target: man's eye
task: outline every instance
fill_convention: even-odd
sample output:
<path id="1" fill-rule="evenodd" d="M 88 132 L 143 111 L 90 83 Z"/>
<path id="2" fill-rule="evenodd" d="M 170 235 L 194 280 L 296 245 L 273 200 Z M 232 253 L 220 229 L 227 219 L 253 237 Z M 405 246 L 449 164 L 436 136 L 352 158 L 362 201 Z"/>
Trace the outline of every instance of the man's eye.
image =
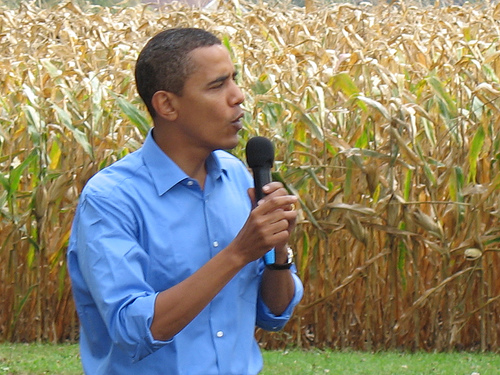
<path id="1" fill-rule="evenodd" d="M 216 89 L 221 88 L 224 84 L 224 82 L 220 82 L 220 83 L 215 84 L 211 86 L 211 89 Z"/>

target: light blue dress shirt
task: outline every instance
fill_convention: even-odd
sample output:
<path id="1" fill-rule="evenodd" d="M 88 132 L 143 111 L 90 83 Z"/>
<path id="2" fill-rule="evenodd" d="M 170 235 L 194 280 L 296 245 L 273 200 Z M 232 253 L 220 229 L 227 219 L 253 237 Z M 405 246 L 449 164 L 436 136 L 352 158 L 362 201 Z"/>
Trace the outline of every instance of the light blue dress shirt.
<path id="1" fill-rule="evenodd" d="M 302 296 L 304 287 L 294 273 L 295 295 L 287 310 L 280 316 L 274 316 L 260 299 L 259 286 L 264 265 L 261 260 L 250 263 L 239 272 L 197 317 L 169 341 L 155 341 L 150 331 L 157 294 L 183 281 L 230 243 L 245 223 L 251 209 L 247 191 L 253 184 L 250 174 L 241 161 L 224 151 L 213 151 L 207 162 L 208 175 L 203 191 L 196 181 L 187 176 L 156 144 L 150 131 L 142 148 L 101 171 L 90 180 L 82 193 L 73 225 L 68 252 L 68 265 L 81 326 L 80 349 L 84 372 L 90 375 L 147 375 L 160 374 L 164 375 L 257 374 L 263 366 L 261 354 L 253 333 L 256 325 L 267 330 L 279 330 L 285 325 Z"/>

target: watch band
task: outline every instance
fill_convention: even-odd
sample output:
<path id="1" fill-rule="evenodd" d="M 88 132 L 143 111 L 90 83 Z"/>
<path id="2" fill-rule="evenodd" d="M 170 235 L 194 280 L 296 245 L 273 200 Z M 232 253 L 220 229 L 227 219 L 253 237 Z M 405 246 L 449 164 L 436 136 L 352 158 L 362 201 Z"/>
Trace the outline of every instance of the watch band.
<path id="1" fill-rule="evenodd" d="M 271 270 L 285 270 L 290 269 L 293 263 L 279 264 L 273 263 L 275 264 L 270 264 L 266 265 L 267 268 Z"/>
<path id="2" fill-rule="evenodd" d="M 293 251 L 289 246 L 287 249 L 287 262 L 283 264 L 275 264 L 277 263 L 266 264 L 266 267 L 272 270 L 283 270 L 290 269 L 293 263 Z"/>

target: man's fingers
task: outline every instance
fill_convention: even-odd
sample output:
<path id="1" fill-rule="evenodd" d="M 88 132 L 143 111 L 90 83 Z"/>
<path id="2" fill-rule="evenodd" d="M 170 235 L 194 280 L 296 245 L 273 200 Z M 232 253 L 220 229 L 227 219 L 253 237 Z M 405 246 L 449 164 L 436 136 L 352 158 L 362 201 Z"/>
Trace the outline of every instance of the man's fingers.
<path id="1" fill-rule="evenodd" d="M 286 192 L 286 190 L 281 182 L 271 182 L 262 187 L 263 193 L 264 193 L 267 195 L 273 194 L 273 193 L 282 189 Z"/>
<path id="2" fill-rule="evenodd" d="M 290 195 L 284 195 L 282 196 L 270 196 L 266 197 L 259 202 L 258 207 L 263 206 L 262 210 L 269 212 L 280 208 L 285 210 L 290 211 L 292 206 L 297 202 L 297 197 Z"/>

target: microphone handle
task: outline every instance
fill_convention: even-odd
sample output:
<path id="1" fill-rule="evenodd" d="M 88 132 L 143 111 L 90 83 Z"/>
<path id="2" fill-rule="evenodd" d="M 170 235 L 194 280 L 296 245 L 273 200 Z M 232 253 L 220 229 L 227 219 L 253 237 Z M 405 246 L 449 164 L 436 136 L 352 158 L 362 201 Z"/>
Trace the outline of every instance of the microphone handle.
<path id="1" fill-rule="evenodd" d="M 253 168 L 254 183 L 255 189 L 255 194 L 256 202 L 257 202 L 262 199 L 265 195 L 262 190 L 262 187 L 267 184 L 271 182 L 271 173 L 270 168 L 264 167 L 261 167 L 257 168 Z"/>
<path id="2" fill-rule="evenodd" d="M 255 192 L 256 202 L 257 202 L 265 196 L 262 190 L 263 186 L 271 182 L 271 173 L 270 168 L 264 167 L 257 168 L 253 168 L 254 184 L 255 188 Z M 272 249 L 264 255 L 264 264 L 275 264 L 275 253 L 274 249 Z"/>

